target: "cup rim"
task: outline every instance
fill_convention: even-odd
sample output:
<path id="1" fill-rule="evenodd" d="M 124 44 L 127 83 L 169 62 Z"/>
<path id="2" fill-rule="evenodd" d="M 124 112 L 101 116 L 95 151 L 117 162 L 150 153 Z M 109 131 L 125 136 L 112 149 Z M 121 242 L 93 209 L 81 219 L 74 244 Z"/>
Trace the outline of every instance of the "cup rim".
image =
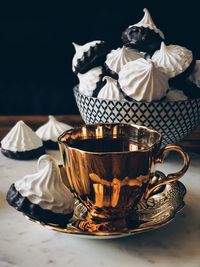
<path id="1" fill-rule="evenodd" d="M 67 130 L 61 134 L 58 138 L 58 142 L 60 145 L 62 144 L 66 146 L 67 148 L 84 153 L 89 154 L 101 155 L 116 154 L 125 154 L 137 152 L 145 152 L 150 150 L 158 144 L 160 143 L 161 145 L 162 138 L 162 134 L 155 130 L 147 127 L 146 126 L 142 126 L 131 123 L 99 123 L 97 124 L 83 124 L 79 126 Z M 128 151 L 130 150 L 124 151 L 119 151 L 111 152 L 113 151 L 101 152 L 94 152 L 81 149 L 74 147 L 69 144 L 66 143 L 66 140 L 62 140 L 66 135 L 76 129 L 81 129 L 86 126 L 86 127 L 105 126 L 116 126 L 114 125 L 128 126 L 135 127 L 135 128 L 147 130 L 148 132 L 157 134 L 158 135 L 158 139 L 152 144 L 147 147 L 148 148 L 143 149 L 139 149 L 136 151 Z"/>

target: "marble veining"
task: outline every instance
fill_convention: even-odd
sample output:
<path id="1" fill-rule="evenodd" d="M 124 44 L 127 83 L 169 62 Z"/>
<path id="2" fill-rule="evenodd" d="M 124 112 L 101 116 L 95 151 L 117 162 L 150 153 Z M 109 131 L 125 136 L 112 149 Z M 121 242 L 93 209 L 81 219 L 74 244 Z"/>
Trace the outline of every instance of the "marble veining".
<path id="1" fill-rule="evenodd" d="M 83 239 L 52 231 L 25 219 L 22 215 L 7 204 L 5 200 L 5 196 L 10 184 L 27 174 L 35 171 L 36 167 L 36 160 L 26 161 L 16 161 L 0 155 L 0 251 L 0 267 L 48 267 L 55 266 L 64 267 L 68 266 L 72 267 L 105 266 L 114 267 L 131 266 L 144 267 L 149 266 L 162 267 L 167 266 L 196 267 L 200 266 L 200 180 L 199 176 L 200 170 L 200 155 L 191 153 L 191 165 L 187 173 L 181 180 L 185 185 L 188 191 L 185 199 L 186 207 L 176 217 L 171 223 L 164 227 L 154 231 L 120 239 L 106 240 L 93 240 Z M 176 155 L 172 154 L 166 159 L 166 163 L 158 168 L 166 173 L 179 170 L 181 163 Z M 55 152 L 49 151 L 48 153 L 56 157 L 59 163 L 59 152 Z"/>

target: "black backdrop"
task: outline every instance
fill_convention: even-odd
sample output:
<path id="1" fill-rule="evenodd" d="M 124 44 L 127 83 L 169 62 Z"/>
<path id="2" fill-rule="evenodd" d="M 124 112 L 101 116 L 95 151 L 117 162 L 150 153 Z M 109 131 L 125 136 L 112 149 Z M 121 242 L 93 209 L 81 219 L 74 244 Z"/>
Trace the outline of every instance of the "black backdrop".
<path id="1" fill-rule="evenodd" d="M 150 11 L 155 22 L 160 29 L 165 33 L 166 39 L 172 43 L 180 44 L 189 48 L 194 51 L 196 57 L 200 58 L 199 14 L 198 1 L 151 1 L 115 1 L 103 0 L 83 1 L 77 0 L 67 1 L 40 1 L 39 3 L 28 1 L 22 3 L 19 1 L 10 2 L 6 1 L 0 3 L 0 114 L 57 114 L 78 113 L 72 91 L 73 86 L 78 82 L 71 70 L 71 60 L 73 56 L 74 50 L 71 44 L 72 41 L 82 44 L 89 41 L 100 39 L 110 41 L 114 47 L 121 45 L 120 37 L 122 31 L 129 25 L 138 22 L 143 16 L 143 8 L 147 7 Z"/>

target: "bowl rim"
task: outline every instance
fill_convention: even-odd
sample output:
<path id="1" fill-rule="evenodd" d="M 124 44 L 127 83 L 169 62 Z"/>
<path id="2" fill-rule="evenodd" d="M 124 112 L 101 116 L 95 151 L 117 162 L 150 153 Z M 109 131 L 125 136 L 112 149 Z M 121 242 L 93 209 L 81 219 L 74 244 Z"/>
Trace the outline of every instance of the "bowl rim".
<path id="1" fill-rule="evenodd" d="M 78 89 L 79 85 L 78 83 L 77 85 L 75 85 L 73 89 L 74 93 L 74 94 L 78 94 L 77 93 L 82 96 L 93 99 L 99 99 L 101 101 L 111 101 L 116 103 L 118 102 L 122 103 L 137 104 L 137 103 L 151 105 L 151 104 L 156 105 L 163 103 L 163 104 L 172 103 L 185 103 L 197 101 L 200 101 L 200 98 L 189 98 L 186 100 L 170 101 L 163 100 L 161 101 L 154 101 L 150 102 L 146 101 L 135 101 L 137 100 L 130 101 L 125 99 L 121 100 L 107 99 L 103 98 L 99 98 L 91 96 L 83 95 L 85 94 L 80 93 Z"/>

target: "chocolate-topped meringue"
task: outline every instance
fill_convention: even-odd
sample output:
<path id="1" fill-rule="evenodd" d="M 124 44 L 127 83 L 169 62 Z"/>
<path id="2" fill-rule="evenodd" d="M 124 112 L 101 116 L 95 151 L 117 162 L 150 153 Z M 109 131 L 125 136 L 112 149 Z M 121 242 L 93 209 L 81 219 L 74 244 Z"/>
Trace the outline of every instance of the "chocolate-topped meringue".
<path id="1" fill-rule="evenodd" d="M 145 8 L 143 9 L 144 15 L 142 19 L 142 20 L 135 24 L 130 26 L 130 27 L 133 26 L 148 28 L 154 31 L 154 32 L 159 34 L 162 39 L 164 39 L 165 38 L 163 32 L 159 29 L 158 29 L 153 21 L 151 16 L 150 13 L 147 8 Z"/>
<path id="2" fill-rule="evenodd" d="M 103 79 L 103 81 L 106 81 L 106 83 L 101 89 L 98 95 L 97 94 L 97 98 L 100 98 L 113 100 L 117 100 L 119 101 L 123 99 L 123 96 L 119 89 L 117 80 L 114 79 L 108 76 L 105 76 Z"/>
<path id="3" fill-rule="evenodd" d="M 182 90 L 172 89 L 170 89 L 167 94 L 165 100 L 168 101 L 184 101 L 188 99 L 188 97 L 186 96 Z"/>
<path id="4" fill-rule="evenodd" d="M 64 184 L 61 177 L 59 169 L 55 160 L 51 156 L 47 155 L 43 155 L 43 156 L 39 158 L 37 165 L 37 172 L 33 174 L 27 175 L 21 179 L 12 184 L 7 194 L 7 200 L 9 204 L 19 211 L 37 220 L 38 219 L 44 222 L 58 224 L 62 226 L 66 226 L 67 222 L 71 218 L 73 214 L 74 204 L 74 198 L 72 194 L 69 190 Z"/>
<path id="5" fill-rule="evenodd" d="M 194 83 L 189 80 L 185 80 L 179 83 L 177 83 L 177 87 L 175 88 L 181 88 L 181 89 L 188 98 L 193 99 L 200 98 L 200 88 Z"/>
<path id="6" fill-rule="evenodd" d="M 122 40 L 126 46 L 130 46 L 139 50 L 151 53 L 158 49 L 159 49 L 161 41 L 164 40 L 164 36 L 163 32 L 159 29 L 158 29 L 154 23 L 148 10 L 146 8 L 142 11 L 144 11 L 144 16 L 141 21 L 133 25 L 130 25 L 122 34 Z"/>
<path id="7" fill-rule="evenodd" d="M 193 70 L 188 78 L 189 81 L 193 83 L 198 87 L 200 88 L 200 60 L 196 60 L 195 65 Z"/>
<path id="8" fill-rule="evenodd" d="M 111 51 L 107 56 L 107 58 L 105 62 L 106 66 L 112 71 L 118 74 L 121 69 L 124 65 L 130 61 L 133 61 L 139 58 L 143 58 L 144 57 L 143 54 L 138 51 L 138 50 L 130 48 L 123 46 L 122 48 L 118 48 L 114 50 Z"/>
<path id="9" fill-rule="evenodd" d="M 177 45 L 166 45 L 163 41 L 161 44 L 160 50 L 157 51 L 153 54 L 152 59 L 153 63 L 154 62 L 155 66 L 159 68 L 168 75 L 169 78 L 172 78 L 183 73 L 191 64 L 193 60 L 193 52 L 188 49 L 184 47 Z"/>
<path id="10" fill-rule="evenodd" d="M 8 157 L 19 160 L 23 160 L 37 158 L 42 155 L 45 154 L 45 150 L 42 141 L 34 131 L 21 120 L 15 124 L 15 125 L 9 132 L 1 141 L 1 153 Z"/>
<path id="11" fill-rule="evenodd" d="M 167 75 L 160 70 L 161 69 L 155 67 L 154 63 L 150 60 L 146 60 L 141 58 L 134 61 L 128 63 L 123 67 L 119 73 L 119 84 L 122 90 L 128 97 L 137 101 L 146 101 L 150 102 L 162 99 L 166 94 L 168 87 L 168 79 Z"/>
<path id="12" fill-rule="evenodd" d="M 63 132 L 72 128 L 71 126 L 64 123 L 58 121 L 54 116 L 50 115 L 49 118 L 48 122 L 43 125 L 37 129 L 36 134 L 41 138 L 43 142 L 45 147 L 48 149 L 58 149 L 58 138 Z"/>
<path id="13" fill-rule="evenodd" d="M 93 96 L 94 91 L 98 89 L 98 88 L 100 85 L 101 87 L 103 74 L 104 72 L 102 67 L 96 67 L 83 74 L 78 73 L 79 83 L 79 92 L 84 95 L 89 96 Z"/>
<path id="14" fill-rule="evenodd" d="M 72 61 L 72 69 L 75 74 L 81 73 L 82 74 L 86 72 L 95 67 L 100 66 L 102 65 L 106 58 L 106 54 L 110 51 L 110 49 L 107 44 L 103 41 L 97 40 L 98 41 L 94 41 L 81 45 L 83 46 L 73 43 L 76 52 L 75 54 Z"/>

